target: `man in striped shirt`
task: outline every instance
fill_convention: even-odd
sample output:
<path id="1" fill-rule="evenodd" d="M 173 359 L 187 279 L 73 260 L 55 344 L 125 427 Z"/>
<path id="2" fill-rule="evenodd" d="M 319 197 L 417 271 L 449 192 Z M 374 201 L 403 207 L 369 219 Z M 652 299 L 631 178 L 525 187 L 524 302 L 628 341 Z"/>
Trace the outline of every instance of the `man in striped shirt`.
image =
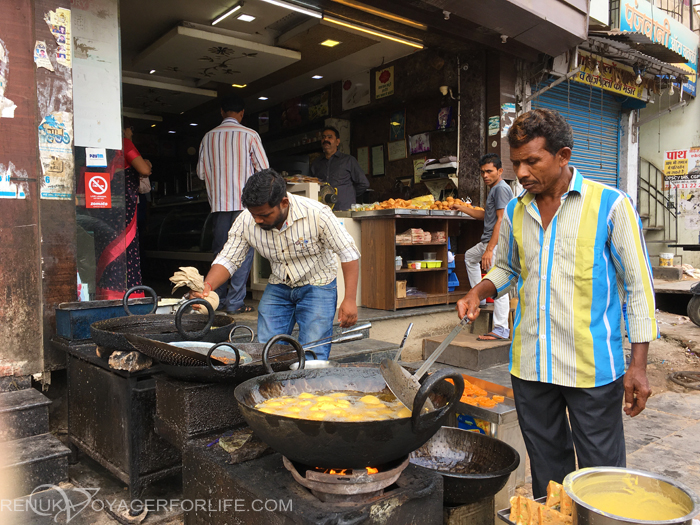
<path id="1" fill-rule="evenodd" d="M 201 143 L 197 171 L 199 178 L 205 181 L 213 220 L 213 237 L 212 250 L 216 256 L 222 249 L 228 237 L 229 230 L 242 210 L 241 196 L 244 185 L 255 172 L 269 168 L 269 164 L 259 136 L 256 132 L 240 124 L 244 115 L 245 109 L 243 99 L 235 95 L 222 99 L 221 106 L 222 124 L 205 134 Z M 219 309 L 232 313 L 240 313 L 252 311 L 251 307 L 245 305 L 246 285 L 253 259 L 254 251 L 250 250 L 236 272 L 232 274 L 229 281 L 222 284 L 216 291 L 220 298 Z"/>
<path id="2" fill-rule="evenodd" d="M 576 168 L 569 165 L 574 141 L 571 127 L 557 111 L 537 108 L 518 117 L 508 134 L 514 171 L 525 191 L 509 203 L 502 223 L 495 265 L 482 281 L 458 302 L 458 314 L 473 320 L 478 316 L 480 299 L 504 295 L 515 283 L 519 299 L 510 356 L 510 371 L 520 425 L 531 462 L 533 494 L 536 498 L 545 495 L 549 480 L 560 481 L 577 467 L 625 466 L 626 460 L 621 407 L 624 395 L 624 413 L 633 417 L 642 411 L 651 392 L 646 375 L 648 344 L 659 336 L 650 266 L 640 220 L 629 197 L 620 190 L 583 178 Z M 622 330 L 622 306 L 626 303 L 627 333 L 632 346 L 630 363 L 626 372 Z"/>
<path id="3" fill-rule="evenodd" d="M 331 336 L 337 300 L 336 276 L 338 270 L 336 254 L 340 260 L 345 283 L 345 296 L 337 315 L 341 328 L 355 325 L 357 318 L 356 294 L 359 269 L 359 252 L 352 238 L 326 205 L 314 200 L 287 193 L 285 180 L 271 168 L 254 174 L 243 189 L 242 202 L 246 209 L 238 218 L 231 229 L 228 241 L 213 263 L 205 279 L 205 285 L 203 294 L 191 293 L 193 297 L 206 296 L 240 267 L 250 249 L 254 248 L 271 263 L 272 272 L 258 308 L 258 339 L 264 343 L 277 334 L 292 334 L 295 324 L 299 324 L 299 339 L 302 344 Z M 328 360 L 330 343 L 314 350 L 320 359 Z"/>

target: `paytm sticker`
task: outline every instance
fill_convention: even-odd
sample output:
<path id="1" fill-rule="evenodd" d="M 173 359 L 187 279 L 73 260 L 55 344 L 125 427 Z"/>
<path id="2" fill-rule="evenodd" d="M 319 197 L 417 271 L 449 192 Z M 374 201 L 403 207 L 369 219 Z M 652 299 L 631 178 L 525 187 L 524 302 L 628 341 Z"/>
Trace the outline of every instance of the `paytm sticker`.
<path id="1" fill-rule="evenodd" d="M 101 167 L 106 168 L 107 164 L 106 149 L 104 148 L 86 148 L 86 167 Z"/>

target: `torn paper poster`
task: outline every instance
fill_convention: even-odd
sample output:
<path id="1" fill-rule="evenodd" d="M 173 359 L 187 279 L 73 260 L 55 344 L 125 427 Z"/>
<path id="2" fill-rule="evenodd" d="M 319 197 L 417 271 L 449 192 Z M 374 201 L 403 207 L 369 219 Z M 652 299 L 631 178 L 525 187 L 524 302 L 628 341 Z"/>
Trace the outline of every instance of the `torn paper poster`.
<path id="1" fill-rule="evenodd" d="M 16 105 L 9 99 L 5 98 L 4 94 L 7 88 L 9 73 L 9 54 L 7 48 L 2 40 L 0 38 L 0 118 L 14 118 L 14 112 Z"/>
<path id="2" fill-rule="evenodd" d="M 42 67 L 47 69 L 50 71 L 54 71 L 54 68 L 47 53 L 47 47 L 45 41 L 35 41 L 34 57 L 34 61 L 38 69 Z"/>
<path id="3" fill-rule="evenodd" d="M 0 198 L 19 199 L 26 199 L 26 182 L 23 183 L 21 179 L 27 179 L 27 173 L 23 170 L 17 170 L 13 163 L 9 161 L 9 165 L 5 168 L 4 164 L 0 163 Z"/>
<path id="4" fill-rule="evenodd" d="M 40 198 L 45 199 L 71 199 L 73 192 L 73 174 L 74 168 L 72 114 L 67 112 L 55 112 L 44 117 L 38 129 L 39 147 L 39 153 L 43 176 L 41 183 Z"/>
<path id="5" fill-rule="evenodd" d="M 38 128 L 39 134 L 39 148 L 40 156 L 55 156 L 61 158 L 72 158 L 73 154 L 72 147 L 72 114 L 67 112 L 55 112 L 50 115 L 45 116 Z"/>
<path id="6" fill-rule="evenodd" d="M 57 63 L 69 68 L 72 68 L 71 37 L 71 9 L 59 8 L 55 11 L 50 11 L 43 16 L 57 43 L 57 48 L 56 55 Z"/>

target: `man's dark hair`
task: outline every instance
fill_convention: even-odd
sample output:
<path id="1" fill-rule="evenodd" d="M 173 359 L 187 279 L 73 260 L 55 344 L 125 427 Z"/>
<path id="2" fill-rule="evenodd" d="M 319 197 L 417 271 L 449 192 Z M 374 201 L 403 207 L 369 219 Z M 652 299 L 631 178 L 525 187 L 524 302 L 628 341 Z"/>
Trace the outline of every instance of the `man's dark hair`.
<path id="1" fill-rule="evenodd" d="M 328 131 L 332 131 L 335 135 L 336 139 L 339 139 L 339 132 L 335 127 L 331 126 L 326 126 L 325 128 L 324 126 L 323 132 Z"/>
<path id="2" fill-rule="evenodd" d="M 224 113 L 233 112 L 237 113 L 245 109 L 245 103 L 244 99 L 237 95 L 229 95 L 221 100 L 221 108 Z"/>
<path id="3" fill-rule="evenodd" d="M 242 205 L 247 208 L 263 206 L 266 204 L 272 207 L 277 207 L 286 195 L 286 182 L 282 176 L 277 173 L 274 169 L 266 169 L 256 173 L 248 180 L 243 189 L 242 194 Z"/>
<path id="4" fill-rule="evenodd" d="M 479 168 L 487 164 L 491 163 L 497 170 L 502 168 L 502 162 L 500 158 L 497 154 L 493 153 L 488 153 L 480 158 L 479 163 Z"/>
<path id="5" fill-rule="evenodd" d="M 541 137 L 545 139 L 545 149 L 553 155 L 565 147 L 573 149 L 574 143 L 572 128 L 559 112 L 547 109 L 535 109 L 522 114 L 516 119 L 508 133 L 508 141 L 511 148 L 517 148 L 537 138 Z"/>

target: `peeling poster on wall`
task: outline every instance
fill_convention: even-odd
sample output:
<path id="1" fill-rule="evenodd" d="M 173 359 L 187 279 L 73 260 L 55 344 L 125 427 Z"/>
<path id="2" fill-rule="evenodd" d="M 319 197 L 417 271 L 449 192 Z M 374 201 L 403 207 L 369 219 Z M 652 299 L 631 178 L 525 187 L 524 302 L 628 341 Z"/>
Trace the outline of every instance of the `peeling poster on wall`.
<path id="1" fill-rule="evenodd" d="M 68 68 L 72 68 L 71 41 L 71 9 L 59 8 L 55 11 L 50 11 L 44 15 L 44 19 L 57 42 L 57 48 L 56 55 L 57 63 Z"/>
<path id="2" fill-rule="evenodd" d="M 0 198 L 11 199 L 26 199 L 25 185 L 20 185 L 22 179 L 28 179 L 26 171 L 17 169 L 11 161 L 7 167 L 4 164 L 0 163 Z"/>
<path id="3" fill-rule="evenodd" d="M 73 145 L 72 114 L 67 112 L 55 112 L 44 117 L 38 129 L 40 160 L 43 174 L 40 197 L 46 199 L 71 199 L 73 191 Z"/>
<path id="4" fill-rule="evenodd" d="M 16 106 L 11 99 L 5 98 L 4 94 L 7 88 L 9 73 L 9 54 L 7 48 L 2 40 L 0 38 L 0 118 L 14 118 L 14 113 Z"/>
<path id="5" fill-rule="evenodd" d="M 35 41 L 34 57 L 34 61 L 37 68 L 44 68 L 50 71 L 54 71 L 54 68 L 51 62 L 47 52 L 47 47 L 45 41 Z"/>

